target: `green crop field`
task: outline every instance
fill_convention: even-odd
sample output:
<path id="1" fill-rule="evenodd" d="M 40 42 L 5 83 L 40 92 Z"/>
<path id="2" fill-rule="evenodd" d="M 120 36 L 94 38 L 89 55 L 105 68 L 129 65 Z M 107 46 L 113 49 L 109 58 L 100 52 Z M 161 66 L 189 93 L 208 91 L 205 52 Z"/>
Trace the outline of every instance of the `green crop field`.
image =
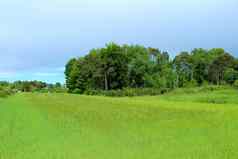
<path id="1" fill-rule="evenodd" d="M 18 94 L 4 99 L 0 99 L 0 159 L 238 159 L 238 90 L 224 88 L 213 91 L 204 90 L 200 91 L 190 91 L 178 90 L 162 96 L 148 97 L 150 96 L 127 98 L 128 97 L 116 98 L 62 94 L 49 94 L 27 93 Z"/>

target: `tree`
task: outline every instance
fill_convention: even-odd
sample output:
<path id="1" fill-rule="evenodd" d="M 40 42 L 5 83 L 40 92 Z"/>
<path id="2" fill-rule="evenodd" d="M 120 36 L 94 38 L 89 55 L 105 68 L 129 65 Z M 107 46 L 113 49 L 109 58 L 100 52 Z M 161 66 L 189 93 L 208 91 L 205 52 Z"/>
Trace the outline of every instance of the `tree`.
<path id="1" fill-rule="evenodd" d="M 129 85 L 127 86 L 137 88 L 144 87 L 146 82 L 146 74 L 148 74 L 150 70 L 149 71 L 150 66 L 156 64 L 152 61 L 151 61 L 148 49 L 145 48 L 145 47 L 137 45 L 135 46 L 127 46 L 123 45 L 125 46 L 123 47 L 127 55 L 128 59 L 128 73 Z"/>
<path id="2" fill-rule="evenodd" d="M 68 63 L 66 64 L 65 68 L 66 84 L 66 85 L 70 92 L 72 92 L 76 87 L 76 79 L 77 81 L 76 74 L 78 73 L 77 71 L 79 70 L 76 70 L 78 66 L 76 66 L 77 60 L 76 58 L 72 58 L 74 59 L 70 59 Z"/>
<path id="3" fill-rule="evenodd" d="M 173 62 L 177 73 L 177 78 L 178 86 L 181 87 L 185 86 L 185 84 L 193 79 L 192 61 L 192 59 L 189 53 L 187 52 L 181 52 L 180 54 L 176 56 Z"/>
<path id="4" fill-rule="evenodd" d="M 114 43 L 108 43 L 105 48 L 93 49 L 85 57 L 71 59 L 66 65 L 65 73 L 66 77 L 66 85 L 70 93 L 71 92 L 84 93 L 85 91 L 96 90 L 111 90 L 122 89 L 127 87 L 134 88 L 144 88 L 148 87 L 159 88 L 171 88 L 192 86 L 201 85 L 205 82 L 210 82 L 214 84 L 221 84 L 225 82 L 231 84 L 237 79 L 238 64 L 238 60 L 229 54 L 223 49 L 218 48 L 207 50 L 201 48 L 192 50 L 192 52 L 180 52 L 171 62 L 168 52 L 162 52 L 158 49 L 154 48 L 148 48 L 138 45 L 123 45 L 121 46 Z"/>
<path id="5" fill-rule="evenodd" d="M 128 59 L 125 53 L 124 53 L 119 45 L 112 43 L 111 43 L 107 45 L 106 48 L 101 50 L 101 56 L 103 72 L 104 72 L 105 90 L 112 89 L 120 89 L 127 85 L 128 81 L 128 75 L 127 77 L 128 71 Z"/>
<path id="6" fill-rule="evenodd" d="M 226 82 L 227 83 L 232 85 L 237 79 L 238 81 L 238 71 L 234 70 L 236 69 L 231 68 L 227 68 L 224 73 L 224 79 Z"/>
<path id="7" fill-rule="evenodd" d="M 234 85 L 234 87 L 238 88 L 238 80 L 236 80 L 233 85 Z"/>
<path id="8" fill-rule="evenodd" d="M 205 50 L 201 48 L 197 49 L 195 49 L 191 52 L 193 67 L 192 67 L 193 69 L 193 77 L 200 86 L 205 80 L 207 80 L 208 75 L 208 71 L 209 61 L 208 52 Z"/>
<path id="9" fill-rule="evenodd" d="M 217 57 L 212 63 L 209 68 L 209 79 L 212 83 L 217 84 L 222 84 L 222 82 L 224 79 L 224 73 L 227 68 L 231 67 L 234 61 L 234 57 L 227 53 L 226 53 L 224 54 L 223 54 Z"/>
<path id="10" fill-rule="evenodd" d="M 235 70 L 238 71 L 238 59 L 234 59 L 231 67 Z"/>
<path id="11" fill-rule="evenodd" d="M 169 63 L 169 56 L 168 52 L 163 52 L 160 54 L 158 54 L 157 62 L 159 66 L 161 66 L 165 65 Z"/>
<path id="12" fill-rule="evenodd" d="M 61 84 L 62 83 L 56 82 L 55 87 L 57 88 L 61 88 L 62 87 Z"/>

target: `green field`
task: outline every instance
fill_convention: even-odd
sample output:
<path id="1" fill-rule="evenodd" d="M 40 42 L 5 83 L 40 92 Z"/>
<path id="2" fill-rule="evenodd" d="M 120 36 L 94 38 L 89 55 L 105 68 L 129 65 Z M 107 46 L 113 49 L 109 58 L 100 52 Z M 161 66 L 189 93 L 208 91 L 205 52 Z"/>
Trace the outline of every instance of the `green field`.
<path id="1" fill-rule="evenodd" d="M 18 94 L 4 99 L 0 99 L 0 159 L 238 159 L 238 91 L 233 89 L 220 89 L 215 91 L 187 91 L 186 94 L 183 90 L 173 92 L 162 96 L 147 97 L 117 98 L 86 96 L 63 94 L 39 94 L 35 93 L 23 94 Z"/>

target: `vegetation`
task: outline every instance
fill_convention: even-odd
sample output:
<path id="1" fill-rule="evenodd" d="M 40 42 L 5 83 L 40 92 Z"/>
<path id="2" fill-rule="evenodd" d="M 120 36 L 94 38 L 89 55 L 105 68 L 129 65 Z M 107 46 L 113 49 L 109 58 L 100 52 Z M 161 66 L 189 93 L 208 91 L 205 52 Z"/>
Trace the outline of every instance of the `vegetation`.
<path id="1" fill-rule="evenodd" d="M 0 98 L 4 98 L 14 93 L 15 92 L 11 89 L 10 88 L 7 82 L 0 82 Z"/>
<path id="2" fill-rule="evenodd" d="M 0 97 L 3 96 L 9 95 L 18 92 L 55 92 L 60 93 L 67 92 L 67 91 L 63 84 L 62 86 L 60 83 L 52 84 L 48 84 L 44 82 L 38 81 L 17 81 L 12 83 L 4 81 L 0 81 Z"/>
<path id="3" fill-rule="evenodd" d="M 238 93 L 236 89 L 218 86 L 209 87 L 191 88 L 182 88 L 160 96 L 148 96 L 128 98 L 129 97 L 119 98 L 65 94 L 23 93 L 17 94 L 6 99 L 0 99 L 0 159 L 51 159 L 55 158 L 60 159 L 94 158 L 99 159 L 116 159 L 127 158 L 146 159 L 144 158 L 156 159 L 160 158 L 167 159 L 202 159 L 206 158 L 211 159 L 236 159 L 238 155 L 237 149 L 238 145 L 237 135 L 238 131 Z"/>
<path id="4" fill-rule="evenodd" d="M 84 57 L 71 59 L 67 64 L 65 71 L 67 88 L 59 83 L 53 84 L 37 81 L 0 82 L 0 159 L 28 159 L 57 158 L 61 159 L 95 158 L 100 159 L 111 158 L 115 159 L 126 158 L 134 158 L 141 159 L 148 158 L 155 159 L 159 158 L 168 159 L 201 159 L 205 158 L 228 159 L 234 159 L 238 157 L 236 135 L 238 131 L 237 121 L 238 117 L 238 59 L 221 49 L 206 50 L 202 49 L 194 49 L 191 53 L 183 52 L 178 55 L 172 60 L 167 52 L 162 52 L 157 49 L 138 46 L 119 45 L 112 43 L 103 48 L 94 49 Z M 67 91 L 73 93 L 87 94 L 85 95 L 63 94 Z M 17 92 L 22 92 L 9 97 L 8 96 Z M 146 95 L 161 95 L 159 96 L 144 96 Z M 139 96 L 130 98 L 124 96 Z M 40 92 L 53 92 L 51 93 L 38 93 Z M 114 97 L 102 97 L 101 95 Z M 116 98 L 119 96 L 124 98 Z"/>
<path id="5" fill-rule="evenodd" d="M 169 90 L 180 87 L 189 87 L 200 86 L 206 84 L 222 85 L 225 84 L 233 85 L 238 78 L 238 59 L 237 59 L 223 49 L 217 48 L 209 50 L 201 49 L 195 49 L 190 52 L 182 52 L 172 59 L 167 52 L 161 52 L 160 50 L 153 48 L 146 48 L 142 46 L 135 45 L 125 45 L 121 46 L 114 43 L 110 43 L 104 48 L 91 50 L 85 57 L 75 58 L 72 59 L 67 63 L 65 71 L 66 79 L 66 85 L 70 93 L 75 93 L 102 92 L 102 94 L 108 94 L 117 90 L 118 94 L 126 89 L 152 88 L 162 90 L 166 89 Z M 103 92 L 110 90 L 109 93 L 105 93 Z"/>
<path id="6" fill-rule="evenodd" d="M 3 98 L 8 96 L 12 94 L 13 92 L 10 90 L 4 89 L 0 87 L 0 98 Z"/>
<path id="7" fill-rule="evenodd" d="M 123 88 L 125 89 L 113 90 L 88 90 L 83 93 L 86 95 L 96 95 L 101 96 L 99 95 L 107 96 L 116 97 L 120 97 L 131 96 L 129 97 L 136 96 L 140 96 L 149 95 L 153 96 L 156 95 L 160 95 L 169 92 L 169 89 L 165 89 L 151 88 Z M 77 94 L 78 92 L 74 92 L 72 92 Z M 77 89 L 75 90 L 77 91 Z M 79 94 L 80 92 L 79 90 Z"/>

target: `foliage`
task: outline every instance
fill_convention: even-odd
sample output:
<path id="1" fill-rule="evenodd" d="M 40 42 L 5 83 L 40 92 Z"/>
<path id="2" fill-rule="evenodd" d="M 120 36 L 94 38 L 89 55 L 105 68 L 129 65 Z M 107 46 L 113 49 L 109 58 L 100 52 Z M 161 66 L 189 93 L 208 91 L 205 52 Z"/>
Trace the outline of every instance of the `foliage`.
<path id="1" fill-rule="evenodd" d="M 225 81 L 229 84 L 233 84 L 238 78 L 238 71 L 233 68 L 227 68 L 224 73 L 224 77 Z"/>
<path id="2" fill-rule="evenodd" d="M 0 82 L 0 98 L 4 98 L 9 96 L 13 94 L 14 92 L 14 91 L 10 89 L 8 83 L 6 82 Z"/>
<path id="3" fill-rule="evenodd" d="M 62 83 L 49 84 L 44 82 L 38 81 L 16 81 L 12 83 L 4 81 L 0 81 L 0 91 L 9 92 L 44 92 L 51 92 L 62 93 L 67 92 L 67 90 L 64 85 L 60 84 Z M 11 93 L 4 93 L 7 94 L 13 94 Z M 3 92 L 2 94 L 4 94 Z"/>
<path id="4" fill-rule="evenodd" d="M 114 43 L 109 43 L 105 48 L 95 49 L 91 50 L 88 55 L 78 58 L 72 58 L 66 65 L 66 69 L 65 73 L 66 79 L 66 85 L 70 93 L 84 93 L 93 92 L 90 90 L 97 90 L 97 92 L 119 92 L 125 88 L 140 89 L 148 88 L 161 89 L 172 89 L 180 87 L 188 87 L 201 86 L 205 83 L 220 85 L 224 84 L 228 84 L 232 85 L 238 78 L 238 60 L 234 58 L 231 54 L 227 53 L 224 49 L 218 48 L 207 50 L 201 48 L 192 50 L 191 52 L 181 52 L 171 60 L 168 52 L 163 52 L 155 48 L 147 48 L 137 45 L 123 45 L 121 46 Z M 112 94 L 116 94 L 120 95 L 120 93 L 110 93 Z"/>
<path id="5" fill-rule="evenodd" d="M 0 98 L 4 98 L 12 94 L 14 92 L 12 92 L 8 90 L 0 90 Z"/>
<path id="6" fill-rule="evenodd" d="M 237 79 L 234 83 L 234 85 L 237 89 L 238 87 L 238 81 Z"/>
<path id="7" fill-rule="evenodd" d="M 214 60 L 211 64 L 209 68 L 209 79 L 212 83 L 217 84 L 221 84 L 224 80 L 224 74 L 226 69 L 231 67 L 234 60 L 234 56 L 233 58 L 230 54 L 227 53 L 225 53 L 221 55 L 214 59 Z"/>
<path id="8" fill-rule="evenodd" d="M 169 92 L 169 89 L 148 88 L 123 88 L 125 89 L 113 90 L 88 90 L 84 92 L 84 94 L 89 95 L 95 95 L 117 97 L 121 97 L 130 96 L 128 97 L 137 96 L 144 96 L 149 95 L 151 96 L 165 94 L 163 93 Z M 77 92 L 76 92 L 74 93 L 79 93 Z"/>

